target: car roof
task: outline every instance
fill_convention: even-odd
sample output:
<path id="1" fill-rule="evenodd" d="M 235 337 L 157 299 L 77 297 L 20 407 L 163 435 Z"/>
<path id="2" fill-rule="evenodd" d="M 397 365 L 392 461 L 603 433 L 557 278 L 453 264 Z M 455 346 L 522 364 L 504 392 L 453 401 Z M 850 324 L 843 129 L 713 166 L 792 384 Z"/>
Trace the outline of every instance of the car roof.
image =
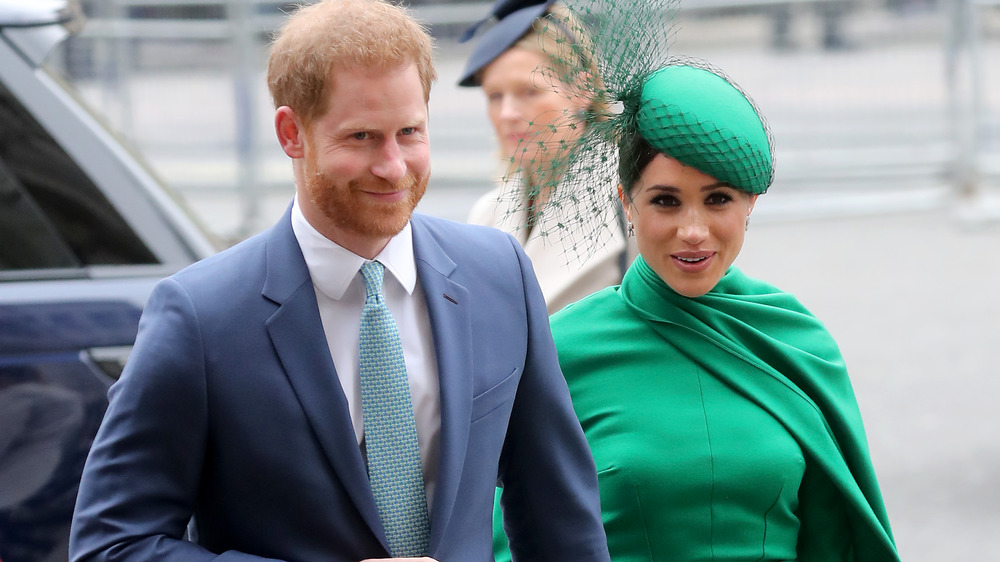
<path id="1" fill-rule="evenodd" d="M 20 51 L 22 55 L 34 65 L 41 65 L 52 49 L 65 39 L 67 35 L 78 32 L 82 27 L 84 20 L 83 13 L 78 0 L 0 0 L 0 34 Z"/>
<path id="2" fill-rule="evenodd" d="M 72 20 L 79 11 L 74 0 L 0 0 L 0 27 L 26 27 L 59 24 Z"/>

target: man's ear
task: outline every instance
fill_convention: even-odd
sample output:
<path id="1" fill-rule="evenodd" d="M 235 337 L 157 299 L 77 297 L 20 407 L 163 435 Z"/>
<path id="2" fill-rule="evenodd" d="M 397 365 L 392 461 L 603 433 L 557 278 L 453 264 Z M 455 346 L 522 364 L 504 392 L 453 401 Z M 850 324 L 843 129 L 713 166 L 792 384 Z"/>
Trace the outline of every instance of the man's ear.
<path id="1" fill-rule="evenodd" d="M 283 151 L 291 158 L 304 158 L 305 129 L 301 120 L 297 114 L 289 106 L 281 106 L 276 111 L 274 121 L 276 134 L 280 145 Z"/>

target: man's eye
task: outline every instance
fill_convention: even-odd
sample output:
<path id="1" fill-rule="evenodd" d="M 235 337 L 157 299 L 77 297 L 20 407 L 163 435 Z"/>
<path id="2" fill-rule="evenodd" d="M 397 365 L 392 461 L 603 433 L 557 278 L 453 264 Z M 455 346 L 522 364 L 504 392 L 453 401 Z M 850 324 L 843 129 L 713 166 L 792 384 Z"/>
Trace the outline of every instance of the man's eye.
<path id="1" fill-rule="evenodd" d="M 356 132 L 351 136 L 356 140 L 363 140 L 367 139 L 369 135 L 368 134 L 367 132 Z"/>
<path id="2" fill-rule="evenodd" d="M 415 133 L 417 128 L 413 127 L 406 127 L 402 129 L 401 129 L 400 133 L 405 136 L 411 135 Z"/>

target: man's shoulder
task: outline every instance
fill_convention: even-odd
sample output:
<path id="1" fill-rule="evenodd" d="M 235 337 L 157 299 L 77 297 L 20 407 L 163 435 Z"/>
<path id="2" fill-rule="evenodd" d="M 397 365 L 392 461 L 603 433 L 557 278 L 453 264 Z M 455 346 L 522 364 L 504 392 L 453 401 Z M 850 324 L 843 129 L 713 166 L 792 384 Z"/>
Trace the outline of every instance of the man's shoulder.
<path id="1" fill-rule="evenodd" d="M 465 224 L 430 216 L 415 214 L 412 220 L 414 249 L 416 258 L 443 272 L 455 267 L 456 276 L 452 279 L 462 284 L 475 283 L 479 288 L 514 283 L 524 274 L 529 262 L 519 244 L 509 235 L 491 227 Z"/>
<path id="2" fill-rule="evenodd" d="M 265 260 L 267 233 L 265 232 L 251 237 L 213 255 L 188 266 L 169 277 L 190 291 L 207 288 L 215 288 L 231 286 L 245 286 L 250 279 L 263 274 Z"/>
<path id="3" fill-rule="evenodd" d="M 477 247 L 481 250 L 495 245 L 499 249 L 509 249 L 513 240 L 509 235 L 493 227 L 458 222 L 438 217 L 416 213 L 415 212 L 410 222 L 417 231 L 428 234 L 436 240 L 444 247 L 452 248 Z"/>

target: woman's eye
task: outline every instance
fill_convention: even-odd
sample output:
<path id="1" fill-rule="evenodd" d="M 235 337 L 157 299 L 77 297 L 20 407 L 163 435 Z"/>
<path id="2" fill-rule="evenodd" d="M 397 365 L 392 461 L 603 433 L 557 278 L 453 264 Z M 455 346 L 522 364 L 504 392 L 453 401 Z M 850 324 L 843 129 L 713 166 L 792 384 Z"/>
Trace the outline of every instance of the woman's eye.
<path id="1" fill-rule="evenodd" d="M 709 194 L 706 198 L 706 204 L 711 205 L 723 205 L 732 201 L 734 199 L 730 195 L 725 193 L 719 192 Z"/>
<path id="2" fill-rule="evenodd" d="M 680 203 L 676 197 L 669 195 L 658 195 L 653 197 L 650 201 L 651 204 L 655 206 L 676 206 Z"/>

